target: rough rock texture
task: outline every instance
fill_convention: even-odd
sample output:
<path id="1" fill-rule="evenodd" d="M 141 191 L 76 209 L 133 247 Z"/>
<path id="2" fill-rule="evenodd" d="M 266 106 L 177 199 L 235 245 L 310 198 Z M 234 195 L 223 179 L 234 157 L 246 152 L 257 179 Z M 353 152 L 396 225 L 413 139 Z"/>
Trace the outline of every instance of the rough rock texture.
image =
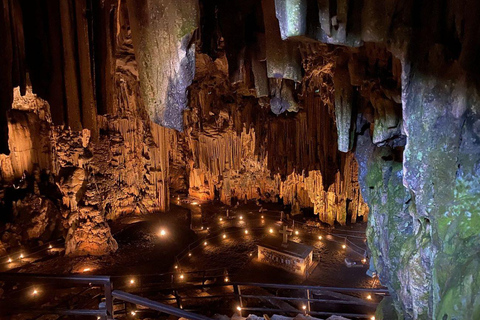
<path id="1" fill-rule="evenodd" d="M 197 58 L 197 77 L 191 89 L 191 101 L 192 111 L 186 114 L 186 134 L 179 134 L 178 142 L 182 142 L 184 152 L 171 166 L 189 172 L 188 182 L 183 183 L 188 189 L 189 195 L 204 200 L 218 199 L 227 204 L 234 204 L 238 201 L 257 199 L 276 202 L 280 197 L 285 204 L 295 207 L 311 207 L 320 220 L 331 225 L 337 223 L 355 222 L 358 217 L 367 218 L 368 210 L 360 194 L 357 176 L 357 165 L 352 153 L 342 154 L 337 151 L 334 120 L 332 115 L 333 97 L 326 83 L 332 83 L 330 72 L 331 64 L 322 60 L 309 62 L 309 75 L 305 84 L 304 100 L 299 103 L 305 110 L 280 117 L 273 116 L 268 109 L 261 106 L 262 101 L 254 97 L 241 97 L 233 91 L 245 92 L 240 85 L 232 86 L 228 84 L 228 75 L 223 58 L 212 61 L 208 56 L 199 54 Z"/>
<path id="2" fill-rule="evenodd" d="M 165 127 L 183 130 L 182 113 L 187 106 L 187 88 L 191 83 L 194 77 L 195 67 L 195 48 L 190 42 L 194 31 L 198 26 L 198 0 L 192 0 L 179 1 L 173 0 L 152 0 L 142 1 L 128 0 L 127 2 L 134 43 L 136 58 L 138 62 L 141 82 L 140 86 L 143 100 L 151 120 Z"/>

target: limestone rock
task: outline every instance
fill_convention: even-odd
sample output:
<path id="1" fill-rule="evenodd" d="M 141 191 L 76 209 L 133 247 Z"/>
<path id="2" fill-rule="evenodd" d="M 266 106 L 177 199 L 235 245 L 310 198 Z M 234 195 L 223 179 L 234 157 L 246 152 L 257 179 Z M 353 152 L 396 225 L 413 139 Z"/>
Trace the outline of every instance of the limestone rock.
<path id="1" fill-rule="evenodd" d="M 143 100 L 147 111 L 152 121 L 165 127 L 183 130 L 182 112 L 187 107 L 187 88 L 191 83 L 194 77 L 195 67 L 195 48 L 190 43 L 193 31 L 198 27 L 198 0 L 177 1 L 173 0 L 149 0 L 141 2 L 130 0 L 127 2 L 131 27 L 132 27 L 134 46 L 139 67 L 140 85 Z"/>

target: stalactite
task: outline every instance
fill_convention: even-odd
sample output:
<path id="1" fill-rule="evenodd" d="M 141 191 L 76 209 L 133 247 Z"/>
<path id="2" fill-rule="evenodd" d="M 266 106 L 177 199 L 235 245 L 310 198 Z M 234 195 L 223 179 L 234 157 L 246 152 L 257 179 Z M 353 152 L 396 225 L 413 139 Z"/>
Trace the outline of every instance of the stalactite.
<path id="1" fill-rule="evenodd" d="M 140 2 L 132 0 L 127 0 L 129 12 L 130 24 L 132 28 L 136 59 L 139 63 L 140 84 L 142 97 L 151 120 L 163 126 L 179 130 L 183 129 L 182 113 L 187 104 L 187 88 L 193 80 L 195 69 L 195 48 L 190 42 L 193 32 L 198 26 L 198 0 L 179 1 L 165 0 L 148 0 Z"/>

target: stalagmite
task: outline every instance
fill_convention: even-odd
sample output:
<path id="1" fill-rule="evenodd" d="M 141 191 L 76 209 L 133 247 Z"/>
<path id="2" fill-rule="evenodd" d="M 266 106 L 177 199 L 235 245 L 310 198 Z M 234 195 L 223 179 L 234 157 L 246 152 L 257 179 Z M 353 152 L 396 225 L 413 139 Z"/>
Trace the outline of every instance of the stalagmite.
<path id="1" fill-rule="evenodd" d="M 198 27 L 198 0 L 179 1 L 171 0 L 144 0 L 140 1 L 128 0 L 129 17 L 133 35 L 134 46 L 139 67 L 141 93 L 148 113 L 152 121 L 165 127 L 183 130 L 182 112 L 187 106 L 187 88 L 193 80 L 195 71 L 195 50 L 194 45 L 190 43 L 193 31 Z"/>

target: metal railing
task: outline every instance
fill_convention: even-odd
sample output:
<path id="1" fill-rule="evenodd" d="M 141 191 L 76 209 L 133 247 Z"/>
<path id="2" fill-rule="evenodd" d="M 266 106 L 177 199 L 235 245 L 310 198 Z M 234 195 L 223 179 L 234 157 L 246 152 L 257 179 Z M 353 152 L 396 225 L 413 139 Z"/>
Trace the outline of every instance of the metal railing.
<path id="1" fill-rule="evenodd" d="M 9 310 L 9 312 L 68 315 L 82 315 L 97 316 L 103 319 L 113 319 L 114 314 L 113 310 L 114 300 L 139 305 L 152 310 L 166 314 L 193 320 L 205 320 L 210 318 L 185 310 L 182 304 L 189 300 L 220 299 L 224 302 L 230 299 L 239 307 L 238 313 L 246 312 L 288 314 L 303 313 L 313 315 L 335 315 L 358 318 L 370 318 L 373 314 L 327 311 L 325 305 L 364 306 L 363 310 L 373 310 L 378 303 L 369 301 L 357 297 L 366 293 L 386 296 L 389 292 L 385 289 L 332 287 L 320 286 L 242 282 L 222 282 L 195 284 L 175 284 L 169 287 L 159 283 L 159 287 L 154 290 L 156 294 L 163 292 L 168 295 L 174 292 L 174 297 L 155 300 L 175 302 L 179 308 L 133 294 L 118 290 L 112 290 L 112 281 L 110 276 L 94 276 L 80 275 L 58 276 L 53 275 L 0 273 L 0 281 L 21 284 L 35 283 L 36 285 L 55 284 L 90 287 L 96 286 L 101 288 L 104 301 L 100 303 L 98 309 L 71 308 L 67 309 L 33 309 Z M 226 288 L 219 294 L 200 296 L 182 296 L 181 291 L 200 288 L 204 289 L 219 287 Z M 286 308 L 270 308 L 266 307 L 265 301 L 279 301 L 287 303 Z M 252 305 L 252 300 L 260 300 L 260 306 Z M 323 306 L 317 309 L 311 305 L 315 304 Z M 303 304 L 303 309 L 298 307 L 299 302 Z M 353 297 L 344 293 L 354 293 Z M 291 292 L 286 296 L 285 291 Z M 241 291 L 248 291 L 247 295 Z M 267 289 L 276 293 L 271 293 Z"/>

